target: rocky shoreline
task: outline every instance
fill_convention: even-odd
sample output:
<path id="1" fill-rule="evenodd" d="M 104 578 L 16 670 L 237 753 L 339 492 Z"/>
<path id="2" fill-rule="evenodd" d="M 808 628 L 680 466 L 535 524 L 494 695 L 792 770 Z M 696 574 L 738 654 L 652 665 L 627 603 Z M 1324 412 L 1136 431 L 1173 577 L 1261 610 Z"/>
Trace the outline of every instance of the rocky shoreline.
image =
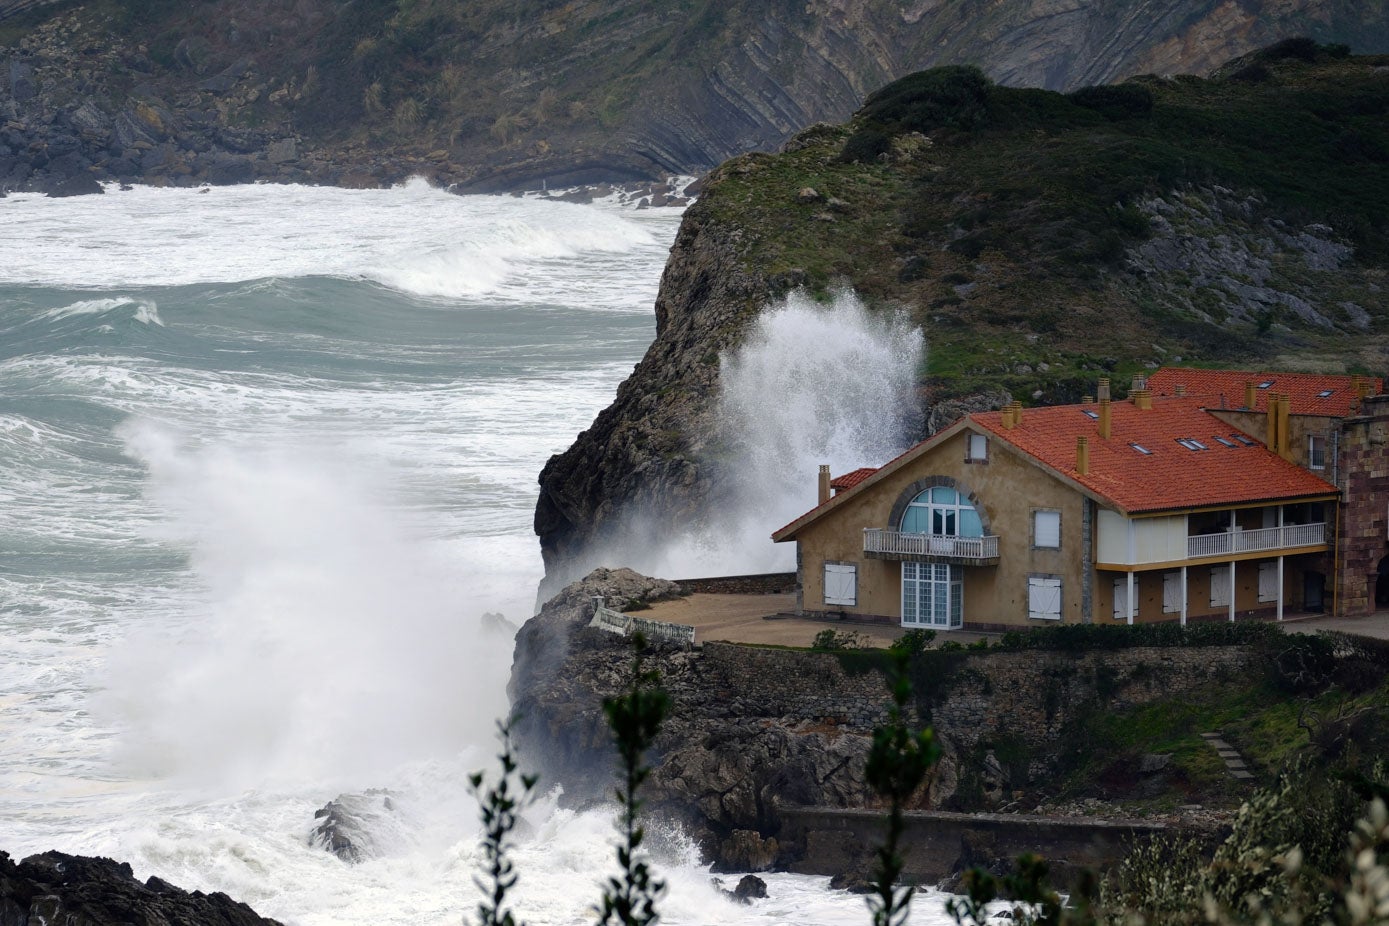
<path id="1" fill-rule="evenodd" d="M 69 926 L 262 926 L 281 926 L 277 921 L 259 916 L 252 908 L 219 892 L 210 894 L 185 890 L 154 876 L 142 883 L 134 877 L 131 866 L 105 858 L 91 858 L 51 852 L 30 856 L 17 863 L 0 850 L 0 926 L 28 926 L 33 923 Z"/>

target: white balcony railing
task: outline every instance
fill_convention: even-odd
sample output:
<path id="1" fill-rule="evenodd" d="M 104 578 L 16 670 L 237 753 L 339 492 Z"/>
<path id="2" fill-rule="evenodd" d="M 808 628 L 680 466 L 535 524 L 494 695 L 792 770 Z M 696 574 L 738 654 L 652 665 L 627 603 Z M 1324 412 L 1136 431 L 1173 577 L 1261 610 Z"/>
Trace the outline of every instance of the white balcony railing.
<path id="1" fill-rule="evenodd" d="M 935 556 L 969 560 L 996 560 L 998 556 L 998 536 L 970 537 L 899 532 L 869 528 L 864 530 L 864 553 L 899 555 Z"/>
<path id="2" fill-rule="evenodd" d="M 1188 558 L 1213 557 L 1324 545 L 1326 523 L 1310 523 L 1251 530 L 1233 531 L 1188 537 Z"/>

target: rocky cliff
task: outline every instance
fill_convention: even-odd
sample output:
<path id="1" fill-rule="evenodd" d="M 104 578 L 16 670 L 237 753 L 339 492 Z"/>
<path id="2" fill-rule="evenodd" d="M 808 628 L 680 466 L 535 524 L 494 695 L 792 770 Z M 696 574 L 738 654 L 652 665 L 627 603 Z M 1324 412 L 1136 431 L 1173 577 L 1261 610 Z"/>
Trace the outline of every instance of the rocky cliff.
<path id="1" fill-rule="evenodd" d="M 251 908 L 220 893 L 188 892 L 153 876 L 143 883 L 135 879 L 129 865 L 102 858 L 89 858 L 50 852 L 32 856 L 15 864 L 5 852 L 0 852 L 0 926 L 28 926 L 32 924 L 61 924 L 65 926 L 280 926 L 276 921 L 258 916 Z"/>
<path id="2" fill-rule="evenodd" d="M 709 643 L 697 651 L 655 647 L 643 666 L 657 671 L 675 706 L 654 748 L 654 772 L 644 795 L 653 811 L 680 821 L 710 855 L 731 869 L 787 865 L 804 847 L 781 844 L 786 807 L 872 808 L 878 805 L 863 776 L 873 728 L 887 720 L 887 703 L 882 653 L 821 653 Z M 1058 770 L 1074 764 L 1076 741 L 1067 735 L 1092 710 L 1108 715 L 1251 674 L 1252 652 L 1245 646 L 1195 648 L 1141 648 L 1083 653 L 1043 652 L 944 654 L 918 681 L 917 715 L 933 725 L 945 755 L 927 789 L 917 796 L 915 807 L 981 810 L 1026 798 L 1028 810 L 1059 781 Z M 671 583 L 640 577 L 628 570 L 599 570 L 553 599 L 519 633 L 510 690 L 523 760 L 539 768 L 546 782 L 563 784 L 565 801 L 580 805 L 610 795 L 616 758 L 601 709 L 602 698 L 619 694 L 630 679 L 632 652 L 627 641 L 588 626 L 594 593 L 631 604 L 674 594 Z M 1159 760 L 1145 784 L 1161 789 L 1175 768 Z"/>
<path id="3" fill-rule="evenodd" d="M 747 4 L 634 0 L 588 5 L 542 0 L 519 11 L 507 2 L 283 0 L 94 0 L 53 3 L 7 0 L 0 7 L 0 188 L 90 190 L 93 179 L 143 179 L 166 183 L 238 182 L 257 178 L 376 185 L 416 172 L 478 191 L 656 177 L 700 171 L 745 151 L 772 148 L 809 124 L 846 118 L 866 93 L 904 74 L 936 64 L 974 62 L 1001 83 L 1065 89 L 1146 73 L 1203 73 L 1221 61 L 1287 35 L 1306 34 L 1367 52 L 1389 49 L 1389 28 L 1375 6 L 1343 0 L 1109 0 L 1086 4 L 1041 0 L 825 0 Z"/>
<path id="4" fill-rule="evenodd" d="M 1292 41 L 1232 62 L 1210 78 L 1150 78 L 1068 94 L 1001 87 L 971 68 L 942 68 L 905 78 L 877 92 L 848 125 L 812 127 L 791 140 L 779 155 L 746 154 L 714 170 L 679 232 L 657 296 L 657 339 L 608 409 L 542 472 L 535 524 L 547 562 L 546 594 L 605 559 L 613 535 L 632 532 L 653 543 L 704 515 L 740 475 L 726 467 L 717 424 L 721 353 L 741 343 L 753 321 L 794 288 L 822 298 L 847 283 L 875 309 L 905 312 L 926 336 L 927 358 L 919 377 L 929 428 L 946 424 L 962 410 L 996 405 L 1011 395 L 1031 404 L 1079 400 L 1103 374 L 1125 383 L 1132 373 L 1174 362 L 1359 372 L 1388 366 L 1389 173 L 1389 58 L 1348 56 L 1344 49 Z M 789 479 L 809 479 L 817 461 L 808 459 Z"/>

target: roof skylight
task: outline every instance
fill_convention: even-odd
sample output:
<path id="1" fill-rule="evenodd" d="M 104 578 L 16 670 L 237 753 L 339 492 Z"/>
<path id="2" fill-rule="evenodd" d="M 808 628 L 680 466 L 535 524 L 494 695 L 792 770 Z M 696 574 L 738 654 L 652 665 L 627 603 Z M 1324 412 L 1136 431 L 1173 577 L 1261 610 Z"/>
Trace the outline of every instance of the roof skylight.
<path id="1" fill-rule="evenodd" d="M 1232 440 L 1216 435 L 1213 439 L 1224 446 L 1232 448 L 1237 448 L 1238 445 Z"/>
<path id="2" fill-rule="evenodd" d="M 1258 384 L 1257 388 L 1262 390 L 1270 388 L 1274 382 L 1273 380 L 1268 380 Z"/>
<path id="3" fill-rule="evenodd" d="M 1257 443 L 1253 439 L 1241 434 L 1232 434 L 1231 436 L 1233 439 L 1246 446 L 1253 446 Z"/>
<path id="4" fill-rule="evenodd" d="M 1082 410 L 1082 413 L 1089 418 L 1097 420 L 1099 416 L 1097 411 L 1090 410 Z"/>
<path id="5" fill-rule="evenodd" d="M 1144 455 L 1151 455 L 1153 451 L 1139 444 L 1131 442 L 1130 445 L 1134 450 Z"/>
<path id="6" fill-rule="evenodd" d="M 1317 398 L 1327 398 L 1333 395 L 1334 390 L 1327 389 L 1317 393 Z"/>
<path id="7" fill-rule="evenodd" d="M 1177 443 L 1189 450 L 1196 451 L 1201 451 L 1210 449 L 1206 445 L 1196 440 L 1188 438 L 1175 438 Z"/>

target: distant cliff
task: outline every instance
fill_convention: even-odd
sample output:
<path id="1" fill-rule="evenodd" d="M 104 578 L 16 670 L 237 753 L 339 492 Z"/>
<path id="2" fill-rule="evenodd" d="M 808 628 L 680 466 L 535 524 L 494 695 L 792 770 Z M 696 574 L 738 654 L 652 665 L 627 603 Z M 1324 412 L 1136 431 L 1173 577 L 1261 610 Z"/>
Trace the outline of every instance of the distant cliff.
<path id="1" fill-rule="evenodd" d="M 902 79 L 873 95 L 850 124 L 808 128 L 776 155 L 754 153 L 731 160 L 710 175 L 700 201 L 687 212 L 657 296 L 657 339 L 608 409 L 542 472 L 535 524 L 546 558 L 548 592 L 603 561 L 612 535 L 644 530 L 652 543 L 703 517 L 738 473 L 727 471 L 715 446 L 721 353 L 741 343 L 754 319 L 793 287 L 822 295 L 847 282 L 874 308 L 906 311 L 929 345 L 919 384 L 932 427 L 947 423 L 962 405 L 996 404 L 1009 394 L 1031 404 L 1079 400 L 1103 374 L 1124 385 L 1130 374 L 1171 362 L 1359 372 L 1389 368 L 1389 118 L 1389 58 L 1348 56 L 1345 49 L 1294 40 L 1232 62 L 1211 78 L 1148 78 L 1069 94 L 1000 87 L 974 68 L 944 67 Z"/>
<path id="2" fill-rule="evenodd" d="M 165 183 L 234 182 L 260 178 L 378 185 L 417 172 L 479 192 L 697 173 L 741 153 L 772 148 L 811 123 L 846 119 L 866 94 L 906 73 L 939 64 L 975 63 L 999 83 L 1069 89 L 1145 73 L 1204 73 L 1225 59 L 1296 33 L 1368 52 L 1389 50 L 1389 23 L 1376 5 L 1340 0 L 1112 0 L 1080 4 L 1041 0 L 774 0 L 763 2 L 628 0 L 586 5 L 544 0 L 524 10 L 504 2 L 269 0 L 96 0 L 34 4 L 6 0 L 0 12 L 0 187 L 48 189 L 70 179 L 78 192 L 95 179 L 147 179 Z"/>

